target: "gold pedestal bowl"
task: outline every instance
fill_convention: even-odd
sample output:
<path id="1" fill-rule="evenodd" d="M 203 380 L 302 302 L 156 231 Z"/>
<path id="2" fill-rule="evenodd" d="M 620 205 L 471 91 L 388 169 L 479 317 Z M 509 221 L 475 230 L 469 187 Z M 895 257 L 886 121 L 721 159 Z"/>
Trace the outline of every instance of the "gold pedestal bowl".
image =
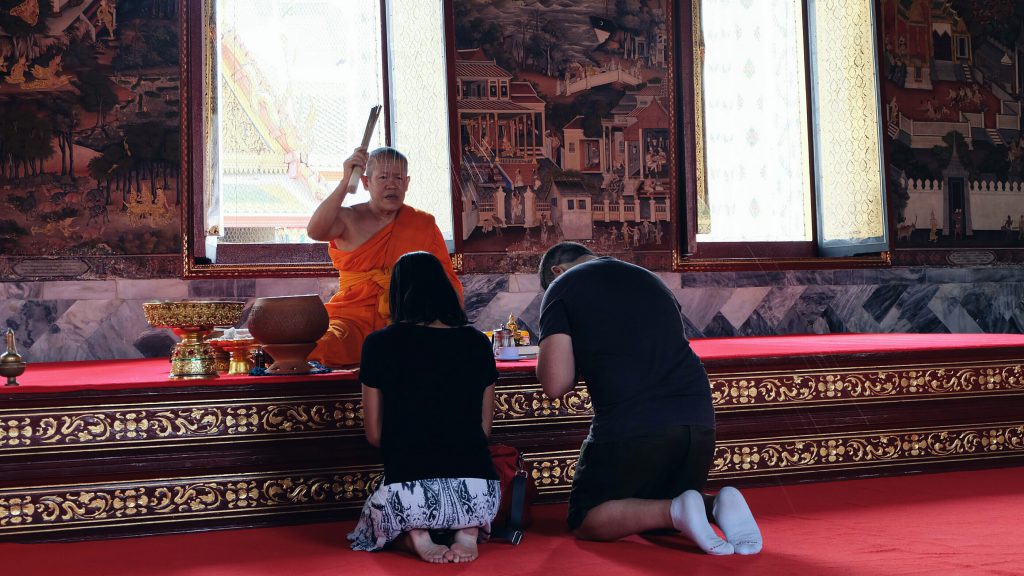
<path id="1" fill-rule="evenodd" d="M 144 303 L 143 308 L 146 319 L 151 326 L 159 328 L 169 328 L 182 339 L 175 347 L 171 356 L 170 379 L 193 379 L 217 377 L 215 350 L 205 339 L 217 326 L 233 326 L 241 320 L 244 303 L 225 301 L 171 301 L 173 302 Z"/>

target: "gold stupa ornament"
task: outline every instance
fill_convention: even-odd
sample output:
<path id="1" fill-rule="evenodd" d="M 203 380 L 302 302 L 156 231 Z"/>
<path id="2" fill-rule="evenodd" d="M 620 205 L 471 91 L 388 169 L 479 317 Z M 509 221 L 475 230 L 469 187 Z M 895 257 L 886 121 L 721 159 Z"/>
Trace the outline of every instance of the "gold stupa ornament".
<path id="1" fill-rule="evenodd" d="M 161 328 L 169 328 L 182 339 L 172 350 L 170 379 L 183 379 L 212 378 L 217 377 L 216 362 L 216 350 L 205 340 L 216 326 L 233 326 L 240 321 L 244 306 L 244 302 L 218 301 L 174 301 L 172 302 L 144 303 L 143 308 L 146 319 L 151 326 Z"/>
<path id="2" fill-rule="evenodd" d="M 18 353 L 13 329 L 8 328 L 6 335 L 6 352 L 0 358 L 0 376 L 7 376 L 7 381 L 6 386 L 15 386 L 20 385 L 15 378 L 24 372 L 27 365 Z"/>

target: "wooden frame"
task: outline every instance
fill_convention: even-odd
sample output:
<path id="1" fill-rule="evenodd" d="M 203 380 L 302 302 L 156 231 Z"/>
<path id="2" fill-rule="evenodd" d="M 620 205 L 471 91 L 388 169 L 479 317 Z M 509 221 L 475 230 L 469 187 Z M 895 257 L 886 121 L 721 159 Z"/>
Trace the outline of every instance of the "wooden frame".
<path id="1" fill-rule="evenodd" d="M 878 22 L 882 72 L 882 99 L 885 115 L 890 221 L 894 263 L 903 265 L 966 266 L 1024 263 L 1024 211 L 1013 197 L 1024 193 L 1021 176 L 1024 163 L 1024 129 L 1019 101 L 1024 82 L 1024 35 L 1015 27 L 1006 28 L 1010 37 L 1001 34 L 1004 19 L 1013 17 L 1003 5 L 991 13 L 958 13 L 955 7 L 946 4 L 929 17 L 929 27 L 922 27 L 912 12 L 904 12 L 895 0 L 879 0 Z"/>
<path id="2" fill-rule="evenodd" d="M 274 244 L 225 244 L 218 247 L 218 263 L 212 263 L 206 254 L 205 239 L 203 190 L 206 182 L 204 128 L 212 124 L 212 92 L 203 88 L 212 81 L 213 69 L 205 64 L 213 59 L 211 39 L 215 33 L 211 8 L 213 0 L 189 0 L 181 3 L 180 15 L 181 37 L 181 91 L 182 173 L 185 180 L 181 212 L 182 245 L 181 258 L 182 275 L 186 278 L 275 277 L 310 277 L 329 276 L 337 274 L 330 261 L 325 243 Z M 384 48 L 382 55 L 384 65 L 383 78 L 386 106 L 388 78 L 387 52 Z M 387 47 L 386 29 L 381 36 L 382 47 Z M 390 132 L 385 121 L 385 141 L 390 142 Z M 381 1 L 381 18 L 385 16 L 386 6 Z"/>
<path id="3" fill-rule="evenodd" d="M 677 31 L 679 38 L 680 81 L 678 89 L 683 101 L 681 112 L 683 127 L 680 147 L 685 155 L 683 159 L 686 203 L 686 234 L 680 236 L 680 244 L 673 268 L 689 271 L 729 271 L 775 269 L 813 269 L 887 267 L 891 265 L 888 251 L 874 255 L 833 258 L 819 256 L 815 240 L 803 242 L 703 242 L 696 242 L 698 226 L 698 196 L 705 192 L 706 182 L 704 159 L 703 71 L 702 67 L 704 46 L 699 28 L 701 16 L 701 0 L 683 0 Z M 817 210 L 817 202 L 812 202 L 810 217 L 813 237 L 817 238 L 819 224 Z M 812 117 L 808 113 L 808 129 L 812 134 L 809 151 L 813 160 L 814 154 Z M 804 42 L 804 67 L 810 69 L 810 46 Z M 803 2 L 802 9 L 804 14 L 803 33 L 808 36 L 807 2 Z M 815 181 L 815 167 L 812 161 L 810 168 L 811 182 Z M 807 84 L 807 100 L 811 102 L 811 83 Z"/>

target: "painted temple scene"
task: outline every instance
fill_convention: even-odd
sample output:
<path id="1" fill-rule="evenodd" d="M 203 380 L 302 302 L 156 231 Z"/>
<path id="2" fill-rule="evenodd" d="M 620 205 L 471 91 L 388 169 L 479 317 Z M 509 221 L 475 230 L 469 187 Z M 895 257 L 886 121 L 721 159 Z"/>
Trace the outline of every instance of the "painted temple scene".
<path id="1" fill-rule="evenodd" d="M 1020 20 L 1024 4 L 1018 0 L 884 0 L 878 20 L 884 31 L 882 102 L 889 155 L 889 190 L 891 210 L 895 218 L 894 247 L 1024 247 L 1024 140 L 1022 136 L 1022 106 L 1024 102 L 1024 27 Z"/>
<path id="2" fill-rule="evenodd" d="M 179 205 L 181 201 L 177 3 L 173 0 L 21 0 L 5 2 L 0 14 L 0 228 L 0 250 L 9 255 L 60 257 L 174 253 L 180 250 Z"/>
<path id="3" fill-rule="evenodd" d="M 536 252 L 562 240 L 582 241 L 605 251 L 670 250 L 675 197 L 671 190 L 670 137 L 671 113 L 669 75 L 671 49 L 668 42 L 669 8 L 664 0 L 643 0 L 635 2 L 532 0 L 494 2 L 455 0 L 455 89 L 459 159 L 459 190 L 461 202 L 462 253 Z"/>

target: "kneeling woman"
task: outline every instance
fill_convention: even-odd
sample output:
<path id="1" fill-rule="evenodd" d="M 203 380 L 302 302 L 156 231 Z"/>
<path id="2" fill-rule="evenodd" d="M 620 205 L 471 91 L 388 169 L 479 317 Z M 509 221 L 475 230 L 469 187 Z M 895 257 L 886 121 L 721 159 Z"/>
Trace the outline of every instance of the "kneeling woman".
<path id="1" fill-rule="evenodd" d="M 363 346 L 360 373 L 366 434 L 370 443 L 383 449 L 384 471 L 382 485 L 367 500 L 356 528 L 348 537 L 354 550 L 378 550 L 392 542 L 430 562 L 468 562 L 477 558 L 477 542 L 486 540 L 499 505 L 500 487 L 488 448 L 497 373 L 488 337 L 469 325 L 467 317 L 439 261 L 426 251 L 402 255 L 393 268 L 390 286 L 391 325 L 368 336 Z M 455 530 L 451 546 L 433 543 L 428 530 Z"/>

